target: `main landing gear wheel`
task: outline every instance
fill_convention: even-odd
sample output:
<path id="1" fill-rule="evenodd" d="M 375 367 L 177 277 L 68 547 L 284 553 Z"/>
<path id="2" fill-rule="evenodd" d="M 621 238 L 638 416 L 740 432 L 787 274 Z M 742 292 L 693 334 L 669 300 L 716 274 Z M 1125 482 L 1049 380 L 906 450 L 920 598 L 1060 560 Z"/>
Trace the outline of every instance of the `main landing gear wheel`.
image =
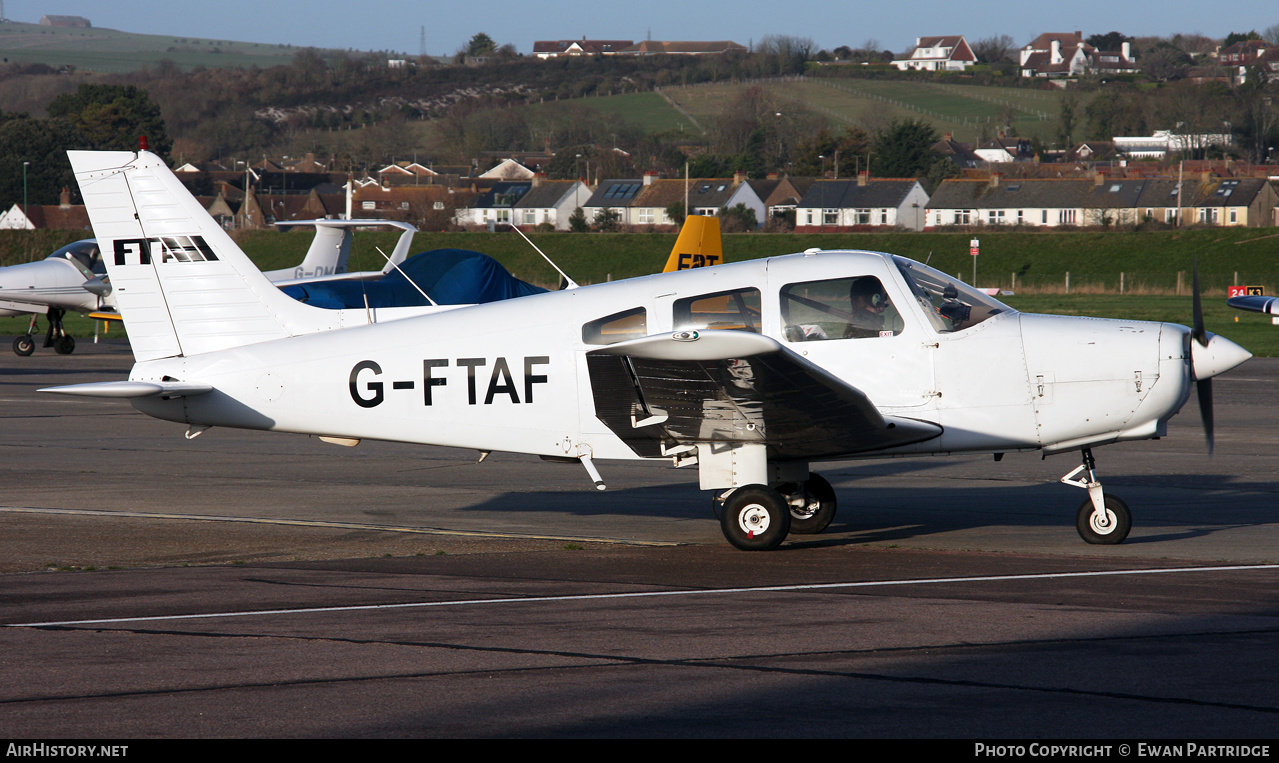
<path id="1" fill-rule="evenodd" d="M 720 516 L 722 533 L 731 544 L 740 550 L 769 550 L 775 548 L 786 538 L 791 526 L 790 508 L 783 496 L 777 491 L 762 485 L 748 485 L 733 491 L 725 500 Z"/>
<path id="2" fill-rule="evenodd" d="M 1084 501 L 1077 514 L 1077 529 L 1081 537 L 1088 543 L 1109 545 L 1118 544 L 1125 540 L 1131 529 L 1132 523 L 1131 513 L 1127 505 L 1117 497 L 1108 494 L 1104 496 L 1105 513 L 1101 514 L 1096 512 L 1091 499 Z"/>
<path id="3" fill-rule="evenodd" d="M 22 335 L 15 338 L 13 345 L 13 351 L 19 356 L 31 356 L 35 347 L 33 337 L 29 335 Z"/>
<path id="4" fill-rule="evenodd" d="M 59 354 L 65 355 L 73 353 L 75 348 L 75 341 L 73 337 L 65 334 L 55 339 L 54 346 L 55 351 Z"/>
<path id="5" fill-rule="evenodd" d="M 798 491 L 788 496 L 791 517 L 790 532 L 798 534 L 816 534 L 822 532 L 832 521 L 836 513 L 837 501 L 835 492 L 827 480 L 817 473 L 811 473 L 808 480 L 798 485 Z"/>

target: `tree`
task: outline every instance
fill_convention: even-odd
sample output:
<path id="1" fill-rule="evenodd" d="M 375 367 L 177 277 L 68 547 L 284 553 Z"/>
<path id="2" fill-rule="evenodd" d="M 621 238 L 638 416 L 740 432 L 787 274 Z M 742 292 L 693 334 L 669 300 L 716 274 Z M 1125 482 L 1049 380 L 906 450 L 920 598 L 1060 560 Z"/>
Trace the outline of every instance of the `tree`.
<path id="1" fill-rule="evenodd" d="M 474 57 L 490 55 L 496 51 L 497 47 L 495 41 L 485 33 L 481 32 L 473 36 L 465 48 L 466 55 Z"/>
<path id="2" fill-rule="evenodd" d="M 1182 78 L 1193 62 L 1189 55 L 1176 46 L 1166 42 L 1160 42 L 1147 51 L 1141 62 L 1143 72 L 1153 81 L 1166 82 Z"/>
<path id="3" fill-rule="evenodd" d="M 1228 48 L 1236 43 L 1252 40 L 1259 40 L 1263 38 L 1254 30 L 1245 33 L 1240 33 L 1232 32 L 1226 36 L 1221 45 L 1222 49 Z"/>
<path id="4" fill-rule="evenodd" d="M 684 222 L 686 217 L 684 201 L 677 201 L 668 205 L 665 209 L 666 216 L 676 224 L 681 226 Z"/>
<path id="5" fill-rule="evenodd" d="M 1062 147 L 1068 150 L 1073 147 L 1073 137 L 1076 126 L 1077 116 L 1077 96 L 1071 93 L 1063 93 L 1060 98 L 1059 119 L 1059 131 L 1058 135 Z"/>
<path id="6" fill-rule="evenodd" d="M 723 232 L 747 232 L 754 231 L 758 226 L 755 210 L 748 207 L 742 202 L 731 208 L 722 208 L 720 212 L 721 224 Z"/>
<path id="7" fill-rule="evenodd" d="M 1010 36 L 1005 34 L 984 38 L 977 41 L 970 47 L 980 63 L 995 63 L 1006 59 L 1016 47 L 1015 40 Z"/>
<path id="8" fill-rule="evenodd" d="M 49 118 L 63 120 L 79 132 L 85 141 L 82 147 L 97 150 L 136 150 L 139 136 L 147 136 L 150 151 L 166 158 L 172 147 L 159 106 L 151 101 L 146 91 L 134 86 L 81 84 L 76 92 L 58 96 L 46 107 Z"/>
<path id="9" fill-rule="evenodd" d="M 602 232 L 617 232 L 620 228 L 621 215 L 618 210 L 611 208 L 604 208 L 596 215 L 595 222 L 595 230 Z"/>
<path id="10" fill-rule="evenodd" d="M 579 206 L 570 214 L 569 221 L 569 228 L 571 232 L 578 233 L 584 233 L 589 231 L 589 225 L 586 220 L 583 208 Z"/>
<path id="11" fill-rule="evenodd" d="M 1120 50 L 1124 42 L 1132 42 L 1134 38 L 1122 34 L 1122 33 L 1114 31 L 1104 34 L 1095 34 L 1088 37 L 1085 42 L 1100 51 L 1116 51 Z"/>
<path id="12" fill-rule="evenodd" d="M 923 176 L 929 171 L 936 158 L 930 148 L 940 140 L 933 127 L 926 120 L 895 120 L 884 130 L 876 136 L 872 151 L 872 170 L 877 177 L 909 178 Z"/>

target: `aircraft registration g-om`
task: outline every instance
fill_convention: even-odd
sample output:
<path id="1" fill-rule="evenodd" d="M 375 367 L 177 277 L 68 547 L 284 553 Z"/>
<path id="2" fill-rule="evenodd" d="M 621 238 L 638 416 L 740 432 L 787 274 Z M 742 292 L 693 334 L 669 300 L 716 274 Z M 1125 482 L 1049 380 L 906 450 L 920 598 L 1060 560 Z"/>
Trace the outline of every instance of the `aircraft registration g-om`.
<path id="1" fill-rule="evenodd" d="M 1095 477 L 1092 447 L 1108 443 L 1159 437 L 1198 381 L 1205 414 L 1210 410 L 1209 378 L 1244 362 L 1250 354 L 1227 339 L 1175 324 L 1023 314 L 917 261 L 874 252 L 823 251 L 685 270 L 472 306 L 432 308 L 415 317 L 379 323 L 363 311 L 323 310 L 296 302 L 271 285 L 154 155 L 144 152 L 71 152 L 70 157 L 129 330 L 136 361 L 128 381 L 54 387 L 50 392 L 124 398 L 146 414 L 188 425 L 188 438 L 214 426 L 306 433 L 346 445 L 372 439 L 524 453 L 579 461 L 603 490 L 595 459 L 668 459 L 676 466 L 698 466 L 700 488 L 715 491 L 724 535 L 738 549 L 773 549 L 790 533 L 816 533 L 831 523 L 836 493 L 809 465 L 820 460 L 955 453 L 1078 452 L 1083 463 L 1062 480 L 1089 491 L 1076 516 L 1079 533 L 1091 543 L 1120 543 L 1131 528 L 1130 512 Z M 187 258 L 171 257 L 172 240 L 186 249 Z"/>

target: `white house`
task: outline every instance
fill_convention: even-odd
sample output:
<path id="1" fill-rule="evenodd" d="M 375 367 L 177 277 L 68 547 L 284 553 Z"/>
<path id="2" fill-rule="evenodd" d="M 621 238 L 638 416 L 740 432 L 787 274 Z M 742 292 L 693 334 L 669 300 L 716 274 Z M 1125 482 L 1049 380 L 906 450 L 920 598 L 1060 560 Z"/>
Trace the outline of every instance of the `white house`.
<path id="1" fill-rule="evenodd" d="M 916 45 L 909 58 L 892 60 L 892 64 L 904 72 L 909 69 L 927 71 L 962 71 L 976 63 L 976 57 L 963 36 L 947 36 L 921 37 L 916 39 Z"/>

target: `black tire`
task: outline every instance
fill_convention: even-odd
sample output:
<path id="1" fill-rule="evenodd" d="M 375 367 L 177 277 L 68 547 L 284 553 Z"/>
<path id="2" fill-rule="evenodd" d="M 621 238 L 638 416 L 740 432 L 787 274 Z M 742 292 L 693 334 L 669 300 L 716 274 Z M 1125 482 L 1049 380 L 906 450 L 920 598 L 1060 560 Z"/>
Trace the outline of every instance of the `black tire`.
<path id="1" fill-rule="evenodd" d="M 724 502 L 720 518 L 722 531 L 726 539 L 736 548 L 749 551 L 770 550 L 781 544 L 789 533 L 791 518 L 789 507 L 784 498 L 779 492 L 763 485 L 747 485 L 734 491 Z"/>
<path id="2" fill-rule="evenodd" d="M 1122 543 L 1129 534 L 1132 524 L 1131 514 L 1127 505 L 1117 497 L 1106 493 L 1104 500 L 1107 515 L 1105 524 L 1093 521 L 1094 509 L 1091 499 L 1085 500 L 1077 513 L 1077 529 L 1080 536 L 1089 544 L 1110 545 Z"/>
<path id="3" fill-rule="evenodd" d="M 13 345 L 13 351 L 19 356 L 31 356 L 35 348 L 34 340 L 31 335 L 22 335 L 15 338 Z"/>
<path id="4" fill-rule="evenodd" d="M 55 351 L 59 354 L 65 355 L 73 353 L 75 348 L 75 339 L 69 335 L 64 335 L 55 340 L 54 345 Z"/>
<path id="5" fill-rule="evenodd" d="M 816 534 L 822 532 L 831 522 L 836 514 L 837 500 L 834 490 L 827 480 L 817 473 L 811 473 L 809 479 L 800 485 L 805 501 L 805 507 L 798 509 L 791 504 L 790 511 L 791 517 L 790 532 L 797 534 Z"/>

